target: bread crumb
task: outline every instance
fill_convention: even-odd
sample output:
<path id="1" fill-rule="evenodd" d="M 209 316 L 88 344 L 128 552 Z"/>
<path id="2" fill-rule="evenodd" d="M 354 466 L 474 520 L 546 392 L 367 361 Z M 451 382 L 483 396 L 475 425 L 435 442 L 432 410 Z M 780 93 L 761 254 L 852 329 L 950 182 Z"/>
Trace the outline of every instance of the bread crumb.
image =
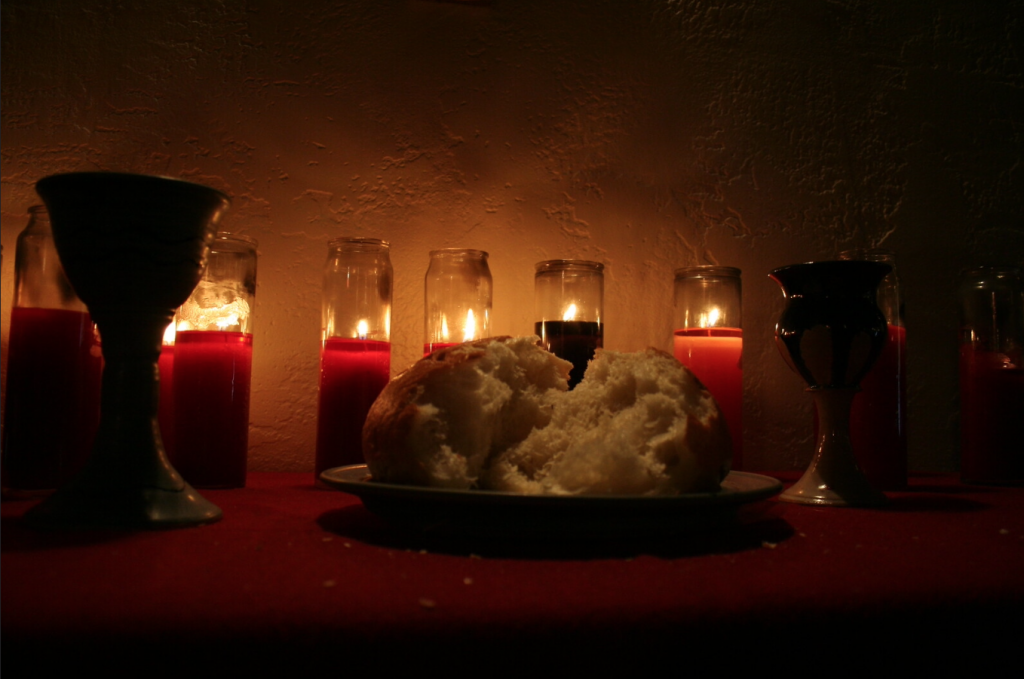
<path id="1" fill-rule="evenodd" d="M 1008 529 L 1002 528 L 1004 529 L 1000 529 L 999 532 L 1002 535 L 1006 535 L 1010 534 L 1010 530 Z"/>
<path id="2" fill-rule="evenodd" d="M 344 542 L 346 543 L 343 543 L 343 546 L 347 548 L 351 548 L 352 544 L 348 542 Z"/>
<path id="3" fill-rule="evenodd" d="M 465 577 L 463 581 L 465 585 L 469 585 L 473 584 L 473 580 L 469 577 Z"/>
<path id="4" fill-rule="evenodd" d="M 774 549 L 777 547 L 777 543 L 766 541 L 762 541 L 762 547 L 768 548 L 770 549 Z"/>
<path id="5" fill-rule="evenodd" d="M 329 536 L 322 538 L 322 541 L 325 542 L 329 542 L 333 541 L 334 538 L 332 536 Z"/>
<path id="6" fill-rule="evenodd" d="M 434 600 L 427 598 L 419 598 L 419 604 L 422 608 L 427 609 L 433 609 L 436 607 L 436 603 Z"/>
<path id="7" fill-rule="evenodd" d="M 323 587 L 326 588 L 332 588 L 336 586 L 336 581 L 332 580 L 327 580 L 323 582 Z"/>

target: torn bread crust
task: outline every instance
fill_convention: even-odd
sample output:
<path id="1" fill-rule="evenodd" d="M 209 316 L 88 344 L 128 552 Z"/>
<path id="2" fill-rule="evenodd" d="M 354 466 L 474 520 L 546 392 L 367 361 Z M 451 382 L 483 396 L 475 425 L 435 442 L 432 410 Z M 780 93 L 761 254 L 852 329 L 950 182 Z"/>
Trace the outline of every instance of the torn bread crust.
<path id="1" fill-rule="evenodd" d="M 424 358 L 389 384 L 369 413 L 363 435 L 364 454 L 375 481 L 455 489 L 475 488 L 535 494 L 604 494 L 653 495 L 716 490 L 728 469 L 732 445 L 716 402 L 697 380 L 671 356 L 654 349 L 634 354 L 601 351 L 574 392 L 567 392 L 568 363 L 543 350 L 535 337 L 500 337 L 449 347 Z"/>

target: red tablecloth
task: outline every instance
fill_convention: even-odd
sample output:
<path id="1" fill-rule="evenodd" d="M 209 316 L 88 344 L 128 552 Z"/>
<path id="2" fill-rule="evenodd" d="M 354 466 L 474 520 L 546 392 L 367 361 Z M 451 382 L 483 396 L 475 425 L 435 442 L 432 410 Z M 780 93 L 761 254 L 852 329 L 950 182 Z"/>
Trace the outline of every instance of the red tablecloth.
<path id="1" fill-rule="evenodd" d="M 743 516 L 732 530 L 637 543 L 589 541 L 534 542 L 443 536 L 400 529 L 369 513 L 355 496 L 315 488 L 307 474 L 253 473 L 246 489 L 202 492 L 224 510 L 224 520 L 210 526 L 162 532 L 39 533 L 22 525 L 21 516 L 32 502 L 6 500 L 2 506 L 1 602 L 3 668 L 26 660 L 46 664 L 109 662 L 166 649 L 163 668 L 222 661 L 226 667 L 317 666 L 343 668 L 412 665 L 424 659 L 463 668 L 484 653 L 499 653 L 506 669 L 548 652 L 575 666 L 605 667 L 627 658 L 715 656 L 730 661 L 729 649 L 833 649 L 844 656 L 870 660 L 887 647 L 933 658 L 1018 653 L 1024 629 L 1024 488 L 961 486 L 952 475 L 918 477 L 883 510 L 814 508 L 769 501 Z"/>

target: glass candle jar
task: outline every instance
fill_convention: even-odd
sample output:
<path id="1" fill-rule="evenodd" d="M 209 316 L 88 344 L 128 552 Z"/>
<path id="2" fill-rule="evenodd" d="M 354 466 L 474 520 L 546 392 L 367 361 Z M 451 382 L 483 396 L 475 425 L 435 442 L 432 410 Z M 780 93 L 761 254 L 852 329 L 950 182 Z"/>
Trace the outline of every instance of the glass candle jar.
<path id="1" fill-rule="evenodd" d="M 540 337 L 542 345 L 549 351 L 573 364 L 569 378 L 570 389 L 581 381 L 587 366 L 598 348 L 603 347 L 603 264 L 584 260 L 548 260 L 536 264 L 535 284 L 535 333 Z"/>
<path id="2" fill-rule="evenodd" d="M 464 249 L 443 249 L 430 252 L 430 262 L 425 278 L 425 333 L 424 356 L 438 349 L 490 336 L 492 300 L 492 279 L 488 264 L 488 253 L 480 250 Z"/>
<path id="3" fill-rule="evenodd" d="M 961 478 L 966 483 L 1024 484 L 1024 329 L 1024 290 L 1019 269 L 1012 267 L 980 267 L 967 272 L 960 287 L 961 309 L 961 330 L 959 363 L 960 385 Z"/>
<path id="4" fill-rule="evenodd" d="M 175 446 L 170 456 L 173 465 L 190 484 L 199 488 L 222 488 L 245 487 L 247 459 L 257 255 L 257 242 L 251 238 L 221 233 L 211 243 L 207 268 L 195 290 L 175 315 L 176 330 L 173 373 Z"/>
<path id="5" fill-rule="evenodd" d="M 874 261 L 889 264 L 893 268 L 878 287 L 876 302 L 888 321 L 888 338 L 881 354 L 866 376 L 860 382 L 861 391 L 854 397 L 851 408 L 850 431 L 851 442 L 858 465 L 872 485 L 882 490 L 898 490 L 905 487 L 907 482 L 907 403 L 906 380 L 906 333 L 903 321 L 903 310 L 894 252 L 886 249 L 868 248 L 840 252 L 840 259 Z"/>
<path id="6" fill-rule="evenodd" d="M 362 463 L 362 430 L 368 411 L 390 378 L 390 334 L 393 280 L 393 271 L 389 256 L 389 242 L 369 238 L 339 238 L 329 242 L 324 277 L 322 308 L 322 334 L 315 474 L 317 479 L 322 471 L 335 467 Z"/>
<path id="7" fill-rule="evenodd" d="M 42 205 L 29 208 L 29 223 L 17 238 L 15 266 L 15 290 L 11 316 L 2 451 L 2 486 L 7 491 L 31 492 L 53 489 L 71 479 L 88 460 L 99 424 L 102 365 L 102 353 L 98 334 L 84 303 L 77 297 L 64 272 L 55 247 L 48 213 Z"/>
<path id="8" fill-rule="evenodd" d="M 721 266 L 696 266 L 677 269 L 675 273 L 674 292 L 674 356 L 684 365 L 689 367 L 716 399 L 729 427 L 733 449 L 732 469 L 742 469 L 743 449 L 742 405 L 743 399 L 742 374 L 742 345 L 741 271 L 736 268 Z"/>

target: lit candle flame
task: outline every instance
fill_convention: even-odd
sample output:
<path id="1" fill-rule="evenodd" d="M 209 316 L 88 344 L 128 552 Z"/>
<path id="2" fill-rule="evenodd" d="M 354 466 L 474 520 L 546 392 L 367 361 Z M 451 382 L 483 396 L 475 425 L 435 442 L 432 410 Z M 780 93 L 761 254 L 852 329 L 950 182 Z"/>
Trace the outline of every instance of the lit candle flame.
<path id="1" fill-rule="evenodd" d="M 174 345 L 175 341 L 176 333 L 176 329 L 173 320 L 166 328 L 163 335 L 162 344 L 165 345 Z"/>
<path id="2" fill-rule="evenodd" d="M 703 328 L 713 327 L 717 326 L 721 316 L 720 311 L 717 307 L 713 307 L 707 312 L 701 313 L 699 321 L 699 326 Z"/>
<path id="3" fill-rule="evenodd" d="M 466 342 L 476 339 L 476 320 L 471 308 L 467 313 L 465 326 L 464 327 L 464 332 L 463 341 Z"/>
<path id="4" fill-rule="evenodd" d="M 566 309 L 563 314 L 563 321 L 574 321 L 576 317 L 577 312 L 577 308 L 575 304 L 571 303 Z"/>
<path id="5" fill-rule="evenodd" d="M 443 313 L 441 316 L 441 342 L 448 342 L 449 338 L 449 331 L 446 317 Z"/>
<path id="6" fill-rule="evenodd" d="M 365 319 L 361 319 L 357 325 L 357 335 L 358 339 L 365 340 L 369 333 L 369 328 L 368 323 Z"/>

